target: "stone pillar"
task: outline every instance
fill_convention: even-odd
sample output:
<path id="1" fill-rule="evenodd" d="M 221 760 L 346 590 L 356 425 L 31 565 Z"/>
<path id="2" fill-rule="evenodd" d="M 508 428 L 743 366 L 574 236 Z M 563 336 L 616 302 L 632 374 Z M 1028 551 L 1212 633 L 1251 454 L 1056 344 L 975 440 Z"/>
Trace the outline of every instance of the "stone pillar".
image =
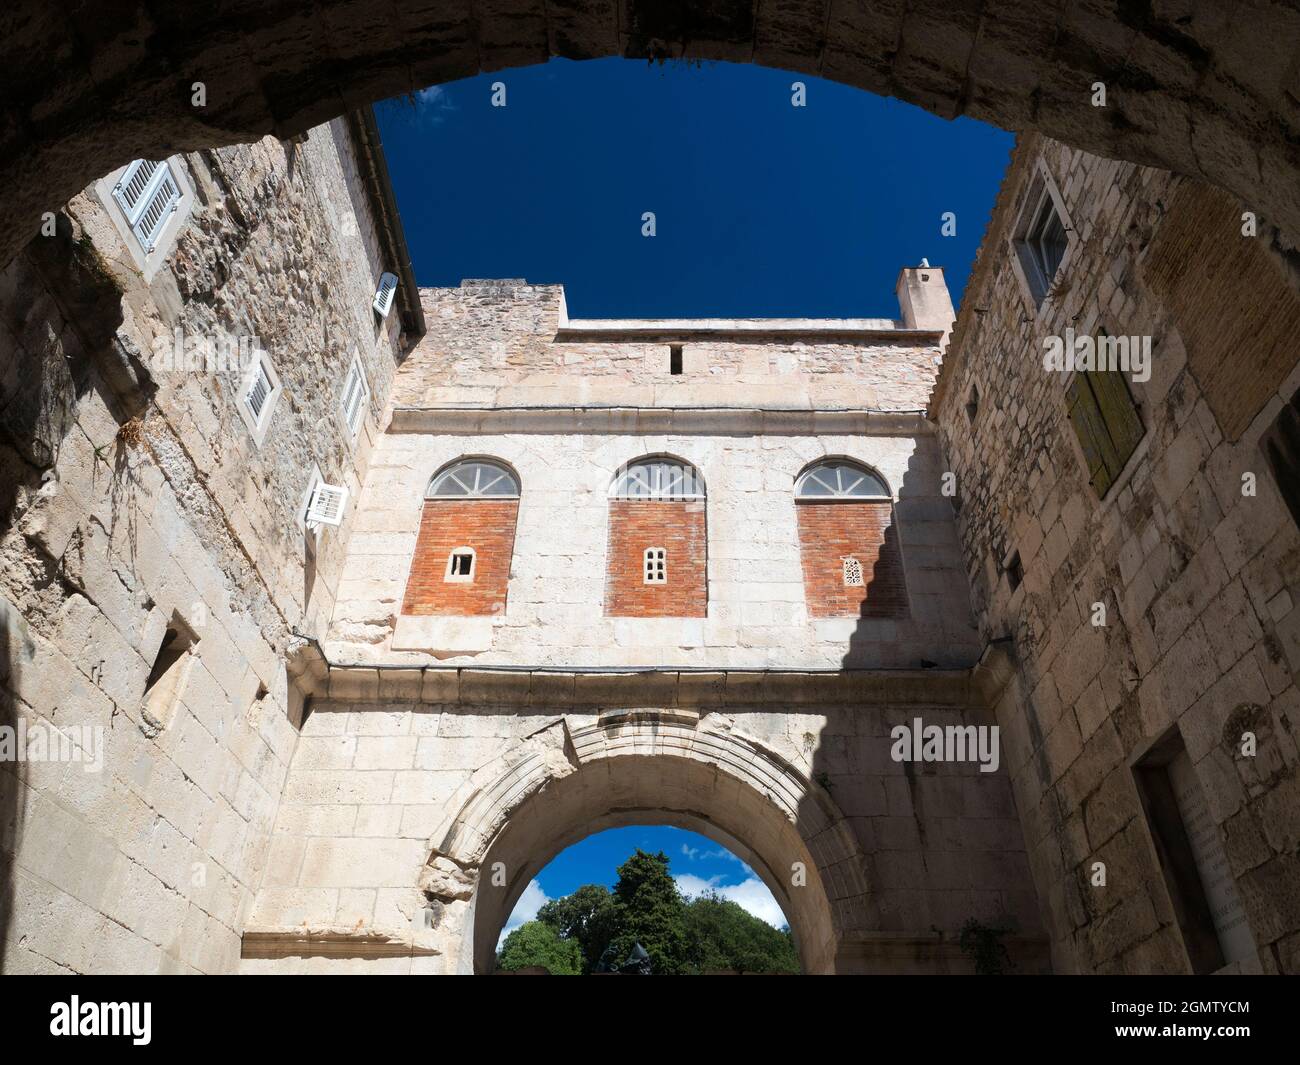
<path id="1" fill-rule="evenodd" d="M 939 330 L 944 333 L 939 346 L 945 351 L 955 316 L 953 305 L 947 287 L 943 269 L 938 267 L 921 266 L 901 269 L 896 285 L 902 323 L 905 328 Z"/>

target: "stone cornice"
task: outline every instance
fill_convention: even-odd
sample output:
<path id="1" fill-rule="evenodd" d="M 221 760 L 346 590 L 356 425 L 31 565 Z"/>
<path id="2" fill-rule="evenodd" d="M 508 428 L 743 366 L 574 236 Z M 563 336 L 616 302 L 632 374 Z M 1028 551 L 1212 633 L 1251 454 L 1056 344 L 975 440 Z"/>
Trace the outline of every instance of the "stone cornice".
<path id="1" fill-rule="evenodd" d="M 562 322 L 554 337 L 556 343 L 696 342 L 730 340 L 745 342 L 858 343 L 869 344 L 885 340 L 910 341 L 936 346 L 943 335 L 943 330 L 908 328 L 886 320 L 861 319 L 836 322 L 823 320 L 787 319 L 721 320 L 702 319 L 698 320 L 594 320 Z"/>
<path id="2" fill-rule="evenodd" d="M 789 436 L 822 435 L 915 436 L 932 434 L 934 427 L 922 411 L 889 411 L 862 409 L 687 407 L 616 407 L 584 406 L 554 407 L 530 406 L 486 408 L 438 407 L 401 407 L 394 409 L 388 431 L 398 433 L 458 434 L 529 433 L 563 433 L 574 432 L 640 435 L 645 434 L 702 433 Z"/>
<path id="3" fill-rule="evenodd" d="M 361 703 L 424 703 L 444 705 L 508 705 L 522 707 L 689 710 L 732 707 L 815 705 L 934 705 L 965 707 L 975 695 L 969 670 L 875 670 L 847 671 L 753 670 L 729 669 L 698 671 L 665 669 L 587 670 L 434 666 L 422 667 L 330 664 L 324 676 L 315 670 L 297 674 L 305 696 L 319 701 Z"/>

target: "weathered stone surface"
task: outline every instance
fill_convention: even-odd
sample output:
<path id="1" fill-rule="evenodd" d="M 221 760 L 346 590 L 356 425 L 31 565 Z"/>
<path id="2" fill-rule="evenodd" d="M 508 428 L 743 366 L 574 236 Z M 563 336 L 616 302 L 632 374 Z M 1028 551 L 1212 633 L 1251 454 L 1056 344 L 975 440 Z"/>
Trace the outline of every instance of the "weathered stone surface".
<path id="1" fill-rule="evenodd" d="M 1131 843 L 1152 831 L 1137 799 L 1131 766 L 1171 734 L 1189 754 L 1236 877 L 1263 965 L 1281 939 L 1300 928 L 1300 913 L 1282 870 L 1295 845 L 1293 731 L 1267 709 L 1275 699 L 1294 706 L 1299 658 L 1285 660 L 1286 634 L 1300 622 L 1299 534 L 1258 451 L 1259 435 L 1297 386 L 1293 351 L 1282 366 L 1270 347 L 1224 374 L 1214 367 L 1225 350 L 1267 330 L 1279 308 L 1296 314 L 1296 296 L 1260 237 L 1241 235 L 1241 210 L 1229 197 L 1168 173 L 1097 158 L 1037 136 L 1019 144 L 956 325 L 931 408 L 962 498 L 958 527 L 980 628 L 986 640 L 1008 635 L 1018 668 L 998 708 L 1020 803 L 1038 893 L 1049 900 L 1049 932 L 1060 954 L 1085 971 L 1180 970 L 1188 960 L 1169 945 L 1181 941 L 1155 848 Z M 1129 378 L 1144 432 L 1132 458 L 1102 497 L 1093 489 L 1066 410 L 1065 375 L 1044 368 L 1044 338 L 1075 333 L 1147 336 L 1153 340 L 1149 379 Z M 1060 279 L 1041 307 L 1030 297 L 1009 239 L 1032 183 L 1046 173 L 1071 221 L 1070 249 Z M 1200 230 L 1233 232 L 1232 263 L 1192 246 Z M 1011 550 L 1019 550 L 1024 582 L 1013 592 L 999 565 Z M 1091 916 L 1082 922 L 1059 900 L 1080 883 Z M 1106 860 L 1108 887 L 1091 885 L 1092 862 Z M 1195 286 L 1233 263 L 1234 276 L 1205 290 Z M 1246 731 L 1257 737 L 1257 755 L 1240 753 Z M 982 399 L 973 419 L 964 408 L 973 387 Z M 1197 213 L 1166 211 L 1174 202 L 1200 205 Z M 1257 494 L 1242 491 L 1247 471 L 1258 478 Z M 1249 284 L 1237 284 L 1243 263 L 1249 263 Z M 1180 329 L 1195 333 L 1194 355 Z M 1082 808 L 1085 838 L 1073 814 Z"/>

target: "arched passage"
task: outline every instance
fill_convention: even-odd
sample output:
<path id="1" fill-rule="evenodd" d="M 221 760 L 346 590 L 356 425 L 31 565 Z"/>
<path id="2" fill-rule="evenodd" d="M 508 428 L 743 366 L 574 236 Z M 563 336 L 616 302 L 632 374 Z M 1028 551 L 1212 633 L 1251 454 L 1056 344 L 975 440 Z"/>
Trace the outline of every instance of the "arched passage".
<path id="1" fill-rule="evenodd" d="M 1300 238 L 1300 10 L 1283 0 L 1254 4 L 1248 15 L 1227 4 L 1170 5 L 1167 11 L 1142 1 L 1110 5 L 1046 4 L 1039 0 L 898 3 L 894 0 L 717 0 L 712 3 L 610 0 L 586 3 L 503 0 L 490 6 L 455 0 L 430 5 L 422 0 L 288 0 L 237 6 L 186 0 L 160 6 L 143 0 L 68 10 L 38 0 L 19 0 L 0 16 L 0 188 L 0 266 L 36 233 L 42 211 L 55 210 L 94 179 L 129 160 L 245 141 L 271 133 L 289 137 L 359 105 L 433 84 L 559 57 L 687 58 L 752 62 L 827 78 L 912 102 L 946 118 L 965 114 L 1014 130 L 1035 130 L 1096 154 L 1162 167 L 1221 184 L 1277 225 L 1291 248 Z M 1106 85 L 1105 106 L 1093 106 L 1096 82 Z"/>
<path id="2" fill-rule="evenodd" d="M 499 932 L 528 882 L 562 849 L 597 830 L 635 824 L 670 824 L 704 834 L 744 858 L 768 886 L 788 917 L 805 973 L 832 972 L 844 932 L 867 926 L 868 869 L 856 839 L 828 794 L 784 758 L 728 727 L 710 727 L 692 716 L 628 710 L 571 729 L 562 718 L 476 772 L 448 824 L 438 832 L 421 887 L 434 894 L 448 864 L 476 880 L 461 938 L 459 969 L 465 972 L 491 972 Z"/>

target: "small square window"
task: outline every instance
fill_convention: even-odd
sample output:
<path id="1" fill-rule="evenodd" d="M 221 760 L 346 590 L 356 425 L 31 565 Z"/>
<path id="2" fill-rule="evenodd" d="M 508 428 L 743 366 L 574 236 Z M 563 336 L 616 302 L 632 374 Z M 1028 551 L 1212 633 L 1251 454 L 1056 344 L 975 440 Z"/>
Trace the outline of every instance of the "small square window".
<path id="1" fill-rule="evenodd" d="M 666 550 L 662 548 L 647 548 L 644 553 L 644 584 L 666 584 Z"/>
<path id="2" fill-rule="evenodd" d="M 473 549 L 467 548 L 457 548 L 449 554 L 445 578 L 445 582 L 471 582 L 474 576 L 476 555 Z"/>

